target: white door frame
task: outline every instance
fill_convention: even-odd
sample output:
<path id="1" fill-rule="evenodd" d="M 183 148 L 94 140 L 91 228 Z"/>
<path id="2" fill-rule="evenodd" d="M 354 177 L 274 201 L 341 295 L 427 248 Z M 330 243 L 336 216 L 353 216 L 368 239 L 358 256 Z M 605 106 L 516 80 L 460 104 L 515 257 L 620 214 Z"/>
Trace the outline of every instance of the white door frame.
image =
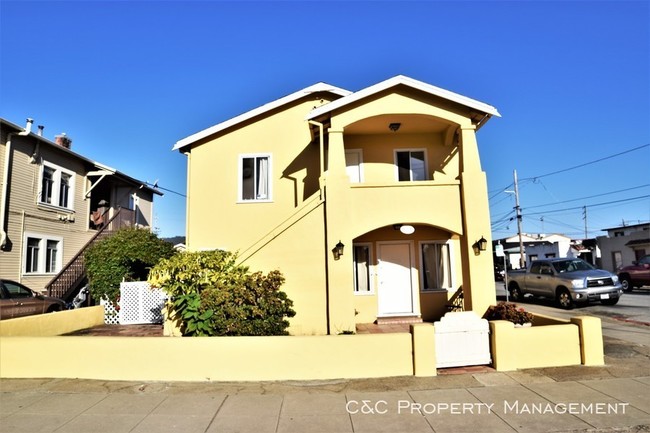
<path id="1" fill-rule="evenodd" d="M 346 172 L 349 177 L 349 168 L 356 165 L 348 165 L 348 155 L 354 155 L 357 157 L 358 163 L 356 166 L 356 169 L 358 173 L 358 181 L 353 181 L 355 180 L 350 179 L 350 183 L 364 183 L 363 157 L 363 153 L 362 149 L 345 149 L 346 163 Z"/>
<path id="2" fill-rule="evenodd" d="M 419 277 L 417 268 L 415 266 L 416 260 L 414 246 L 414 242 L 410 240 L 406 241 L 379 241 L 376 243 L 377 247 L 377 278 L 378 284 L 377 295 L 378 317 L 403 316 L 420 316 L 419 288 Z M 382 274 L 381 258 L 382 248 L 383 245 L 395 245 L 400 244 L 408 245 L 409 251 L 410 272 L 411 298 L 412 311 L 408 312 L 397 312 L 395 313 L 379 311 L 380 302 L 378 298 L 382 296 L 381 290 Z"/>

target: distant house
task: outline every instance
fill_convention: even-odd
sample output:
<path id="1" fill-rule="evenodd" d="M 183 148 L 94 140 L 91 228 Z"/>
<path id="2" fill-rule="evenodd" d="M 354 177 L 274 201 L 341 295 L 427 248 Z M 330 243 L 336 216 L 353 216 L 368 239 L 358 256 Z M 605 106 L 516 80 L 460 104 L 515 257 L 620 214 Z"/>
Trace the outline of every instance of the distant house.
<path id="1" fill-rule="evenodd" d="M 222 249 L 238 252 L 241 262 L 259 270 L 279 269 L 287 278 L 283 288 L 294 302 L 297 315 L 290 321 L 292 334 L 334 334 L 354 330 L 357 323 L 436 320 L 445 314 L 450 297 L 463 293 L 465 309 L 482 314 L 496 299 L 492 276 L 492 260 L 486 178 L 480 164 L 476 133 L 491 117 L 500 115 L 494 107 L 452 92 L 401 75 L 353 93 L 321 82 L 208 128 L 177 142 L 174 148 L 188 157 L 187 246 L 189 250 Z"/>
<path id="2" fill-rule="evenodd" d="M 70 264 L 96 236 L 105 236 L 117 228 L 125 226 L 150 227 L 153 219 L 153 196 L 161 194 L 144 183 L 112 168 L 79 155 L 71 149 L 71 140 L 63 134 L 51 141 L 42 136 L 42 128 L 33 133 L 31 118 L 25 128 L 0 118 L 0 164 L 2 168 L 0 204 L 0 277 L 21 282 L 35 290 L 49 292 L 54 295 L 67 298 L 84 282 L 85 274 L 82 264 L 78 259 L 74 265 Z"/>
<path id="3" fill-rule="evenodd" d="M 562 234 L 522 234 L 522 239 L 524 247 L 524 260 L 527 264 L 530 261 L 545 258 L 555 258 L 574 257 L 581 258 L 594 265 L 598 265 L 598 260 L 600 256 L 600 252 L 593 240 L 574 240 Z M 504 253 L 507 257 L 509 266 L 513 269 L 519 269 L 520 265 L 520 248 L 518 235 L 497 240 L 493 243 L 503 245 Z M 494 259 L 497 265 L 502 267 L 503 259 Z"/>
<path id="4" fill-rule="evenodd" d="M 645 255 L 650 254 L 650 223 L 639 223 L 641 224 L 627 225 L 603 229 L 608 234 L 605 236 L 601 236 L 597 238 L 598 243 L 602 251 L 602 264 L 603 268 L 612 272 L 616 272 L 618 268 L 628 265 Z"/>

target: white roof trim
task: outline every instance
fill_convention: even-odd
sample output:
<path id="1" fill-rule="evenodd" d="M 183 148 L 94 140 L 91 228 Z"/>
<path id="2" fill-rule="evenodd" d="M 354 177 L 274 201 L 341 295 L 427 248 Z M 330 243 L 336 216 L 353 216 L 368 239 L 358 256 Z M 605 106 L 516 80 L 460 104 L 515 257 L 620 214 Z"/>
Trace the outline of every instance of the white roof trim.
<path id="1" fill-rule="evenodd" d="M 305 119 L 310 120 L 344 106 L 395 86 L 402 84 L 443 98 L 497 117 L 501 117 L 496 108 L 492 106 L 450 91 L 404 76 L 405 75 L 399 75 L 356 92 L 312 110 Z"/>
<path id="2" fill-rule="evenodd" d="M 297 100 L 312 93 L 321 92 L 330 92 L 344 97 L 351 94 L 350 91 L 320 82 L 284 97 L 266 104 L 235 117 L 191 135 L 176 142 L 172 150 L 178 150 L 208 136 L 255 117 Z"/>

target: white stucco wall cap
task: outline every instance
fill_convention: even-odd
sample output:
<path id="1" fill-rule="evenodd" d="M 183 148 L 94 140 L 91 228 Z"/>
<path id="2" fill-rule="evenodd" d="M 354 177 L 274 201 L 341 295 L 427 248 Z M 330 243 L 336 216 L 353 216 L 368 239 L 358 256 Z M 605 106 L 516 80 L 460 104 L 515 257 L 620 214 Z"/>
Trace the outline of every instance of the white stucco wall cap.
<path id="1" fill-rule="evenodd" d="M 276 100 L 268 103 L 225 121 L 191 135 L 176 142 L 172 150 L 179 150 L 199 140 L 260 115 L 295 101 L 312 93 L 327 92 L 344 97 L 352 93 L 351 92 L 322 82 L 313 85 Z"/>
<path id="2" fill-rule="evenodd" d="M 322 115 L 377 93 L 398 85 L 404 85 L 448 100 L 474 109 L 492 116 L 502 117 L 495 107 L 467 97 L 411 78 L 403 75 L 399 75 L 376 84 L 314 109 L 307 115 L 306 120 L 312 120 Z"/>

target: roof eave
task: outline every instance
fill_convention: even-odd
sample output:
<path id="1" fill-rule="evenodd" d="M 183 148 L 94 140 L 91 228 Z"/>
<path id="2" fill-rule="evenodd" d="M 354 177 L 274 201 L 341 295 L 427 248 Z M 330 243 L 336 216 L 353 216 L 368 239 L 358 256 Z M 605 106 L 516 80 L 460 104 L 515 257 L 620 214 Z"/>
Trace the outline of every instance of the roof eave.
<path id="1" fill-rule="evenodd" d="M 141 181 L 106 165 L 90 159 L 56 143 L 48 139 L 33 132 L 31 132 L 28 136 L 70 155 L 88 164 L 100 169 L 109 171 L 116 174 L 128 183 L 135 185 L 139 185 L 140 188 L 146 189 L 157 195 L 163 196 L 162 192 L 154 188 L 147 186 L 146 182 Z M 25 129 L 3 118 L 0 118 L 1 122 L 19 131 L 24 130 Z"/>
<path id="2" fill-rule="evenodd" d="M 281 98 L 263 105 L 220 123 L 191 135 L 176 142 L 171 151 L 179 150 L 179 151 L 202 139 L 260 115 L 300 99 L 314 93 L 327 92 L 344 97 L 350 95 L 352 92 L 321 82 Z"/>
<path id="3" fill-rule="evenodd" d="M 307 115 L 306 120 L 312 120 L 332 111 L 367 97 L 401 84 L 448 100 L 468 107 L 492 116 L 502 117 L 497 109 L 490 105 L 444 89 L 402 75 L 398 75 L 389 79 L 366 88 L 337 100 L 324 105 L 313 110 Z"/>

